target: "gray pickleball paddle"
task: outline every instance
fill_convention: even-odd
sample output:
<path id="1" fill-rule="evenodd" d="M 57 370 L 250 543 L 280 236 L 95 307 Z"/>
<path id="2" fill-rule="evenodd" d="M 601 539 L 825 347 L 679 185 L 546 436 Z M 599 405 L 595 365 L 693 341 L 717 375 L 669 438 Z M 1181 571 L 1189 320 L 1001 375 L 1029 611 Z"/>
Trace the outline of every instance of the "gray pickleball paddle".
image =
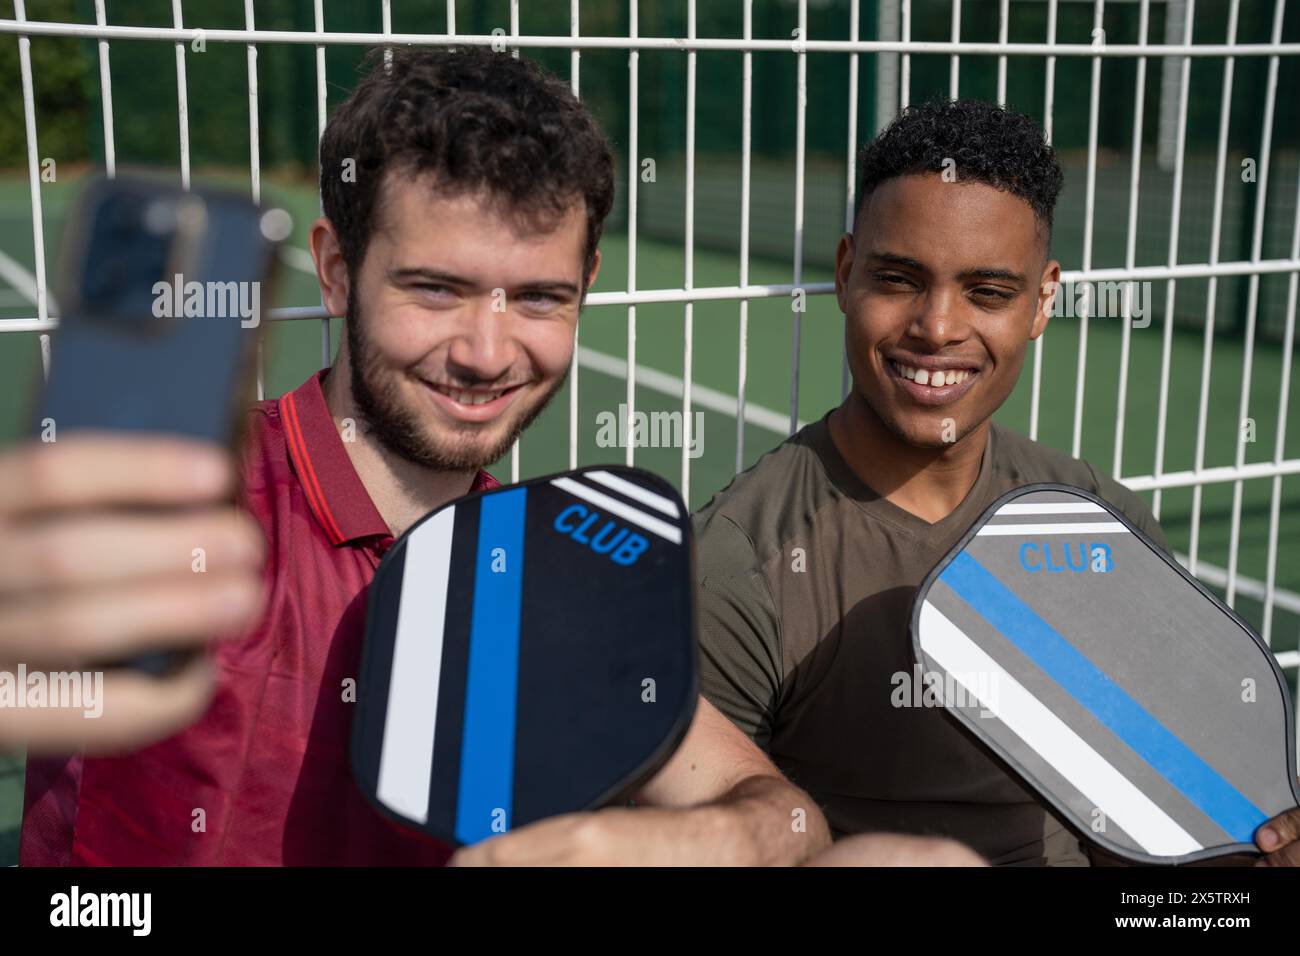
<path id="1" fill-rule="evenodd" d="M 687 509 L 670 483 L 641 469 L 606 466 L 553 475 L 461 498 L 428 515 L 397 540 L 384 558 L 371 586 L 352 748 L 354 773 L 362 789 L 385 814 L 446 843 L 465 845 L 555 814 L 592 809 L 630 793 L 669 757 L 689 726 L 697 698 L 691 529 Z"/>
<path id="2" fill-rule="evenodd" d="M 1016 489 L 994 503 L 954 549 L 931 571 L 916 595 L 911 621 L 913 650 L 933 694 L 956 719 L 1044 798 L 1082 837 L 1123 858 L 1142 863 L 1178 863 L 1255 850 L 1252 835 L 1265 820 L 1300 804 L 1292 707 L 1285 678 L 1272 653 L 1243 621 L 1109 504 L 1086 491 L 1058 484 L 1035 484 Z"/>

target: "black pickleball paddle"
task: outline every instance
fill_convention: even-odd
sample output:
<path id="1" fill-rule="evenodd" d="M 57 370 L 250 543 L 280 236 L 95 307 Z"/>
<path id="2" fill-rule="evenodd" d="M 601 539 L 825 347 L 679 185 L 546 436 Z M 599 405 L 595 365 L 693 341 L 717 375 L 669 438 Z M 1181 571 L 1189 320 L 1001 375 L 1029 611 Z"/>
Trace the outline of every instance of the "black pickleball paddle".
<path id="1" fill-rule="evenodd" d="M 1181 863 L 1241 852 L 1256 852 L 1252 835 L 1265 820 L 1300 804 L 1292 708 L 1285 679 L 1272 653 L 1238 616 L 1148 539 L 1111 505 L 1086 491 L 1058 484 L 1035 484 L 1016 489 L 995 501 L 957 546 L 930 572 L 916 595 L 911 621 L 913 651 L 935 700 L 1045 799 L 1081 835 L 1111 853 L 1138 863 Z"/>
<path id="2" fill-rule="evenodd" d="M 689 727 L 696 703 L 692 544 L 688 511 L 671 484 L 644 470 L 607 465 L 554 475 L 463 497 L 426 516 L 396 541 L 377 570 L 369 595 L 365 643 L 352 742 L 353 770 L 364 793 L 390 817 L 454 846 L 468 844 L 549 816 L 598 807 L 630 793 L 666 761 Z"/>

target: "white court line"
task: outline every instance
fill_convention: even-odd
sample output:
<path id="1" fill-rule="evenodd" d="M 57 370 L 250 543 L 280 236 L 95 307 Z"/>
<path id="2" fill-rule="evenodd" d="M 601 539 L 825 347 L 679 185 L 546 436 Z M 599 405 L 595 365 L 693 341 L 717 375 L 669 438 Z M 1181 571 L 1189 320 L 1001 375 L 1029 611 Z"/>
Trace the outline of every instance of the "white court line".
<path id="1" fill-rule="evenodd" d="M 636 484 L 602 470 L 586 472 L 586 477 L 604 485 L 656 510 L 671 517 L 679 517 L 679 511 L 676 505 L 671 499 L 652 492 Z"/>
<path id="2" fill-rule="evenodd" d="M 920 641 L 922 650 L 960 683 L 962 675 L 990 676 L 996 692 L 979 702 L 982 707 L 993 712 L 1000 721 L 1149 853 L 1161 856 L 1179 856 L 1201 849 L 1201 845 L 1171 817 L 929 602 L 925 601 L 920 614 Z M 974 698 L 973 688 L 965 689 Z"/>
<path id="3" fill-rule="evenodd" d="M 635 378 L 637 386 L 681 399 L 684 383 L 681 378 L 643 365 L 636 365 Z M 580 345 L 577 350 L 580 364 L 585 368 L 621 379 L 627 378 L 627 360 Z M 737 397 L 692 381 L 692 405 L 735 418 Z M 790 422 L 788 414 L 754 404 L 746 399 L 744 417 L 746 423 L 783 436 L 788 435 Z M 797 424 L 800 429 L 808 423 L 802 419 Z"/>
<path id="4" fill-rule="evenodd" d="M 38 287 L 35 275 L 19 262 L 0 250 L 0 279 L 7 283 L 20 296 L 28 303 L 35 305 L 38 299 Z M 52 293 L 48 297 L 48 314 L 52 317 L 57 317 L 61 311 Z"/>
<path id="5" fill-rule="evenodd" d="M 646 514 L 581 483 L 566 477 L 552 480 L 553 485 L 571 494 L 584 499 L 604 509 L 670 541 L 675 544 L 681 544 L 681 533 L 678 528 L 652 516 Z"/>

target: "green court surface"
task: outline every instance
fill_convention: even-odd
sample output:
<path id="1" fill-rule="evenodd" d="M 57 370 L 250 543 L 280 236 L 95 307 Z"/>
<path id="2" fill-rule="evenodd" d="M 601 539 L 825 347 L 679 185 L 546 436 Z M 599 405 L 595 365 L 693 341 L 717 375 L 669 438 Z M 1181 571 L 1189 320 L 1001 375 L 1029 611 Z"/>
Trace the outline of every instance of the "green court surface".
<path id="1" fill-rule="evenodd" d="M 702 416 L 699 457 L 691 461 L 689 504 L 697 508 L 729 481 L 735 470 L 739 303 L 699 302 L 694 309 L 693 379 Z M 746 466 L 783 440 L 790 403 L 792 316 L 789 299 L 754 300 L 749 309 L 747 402 L 753 411 L 743 433 Z M 626 398 L 627 307 L 592 306 L 583 315 L 578 339 L 586 359 L 579 373 L 578 464 L 624 461 L 625 449 L 597 447 L 599 426 Z M 1150 475 L 1155 466 L 1164 283 L 1155 284 L 1156 321 L 1132 332 L 1122 474 Z M 1081 454 L 1100 472 L 1113 471 L 1121 324 L 1115 319 L 1093 319 L 1089 330 Z M 680 410 L 685 310 L 681 303 L 637 307 L 637 364 L 648 372 L 638 383 L 635 405 L 646 412 Z M 841 388 L 842 320 L 832 296 L 812 296 L 802 322 L 799 418 L 811 421 L 838 403 Z M 1202 360 L 1202 334 L 1191 328 L 1173 332 L 1164 471 L 1193 468 Z M 0 319 L 36 315 L 13 276 L 34 269 L 31 209 L 26 177 L 0 177 Z M 1078 322 L 1060 316 L 1046 333 L 1039 439 L 1060 450 L 1070 449 L 1076 381 Z M 1239 337 L 1215 339 L 1204 465 L 1231 465 L 1234 460 L 1244 347 Z M 1258 630 L 1262 624 L 1262 599 L 1249 596 L 1266 579 L 1271 479 L 1245 482 L 1240 531 L 1237 610 Z M 11 440 L 21 434 L 41 371 L 36 334 L 9 333 L 0 338 L 0 438 Z M 296 386 L 321 364 L 320 322 L 271 322 L 266 369 L 266 393 L 272 397 Z M 1249 408 L 1255 440 L 1246 445 L 1246 462 L 1271 461 L 1276 435 L 1282 356 L 1277 342 L 1259 342 L 1254 351 Z M 569 398 L 567 385 L 520 443 L 520 474 L 525 477 L 561 470 L 569 465 Z M 1218 592 L 1216 570 L 1228 567 L 1233 485 L 1206 485 L 1202 496 L 1200 552 L 1203 579 Z M 1300 594 L 1300 475 L 1282 480 L 1277 587 L 1290 595 Z M 682 245 L 643 240 L 638 243 L 637 276 L 640 289 L 682 287 L 684 262 Z M 317 197 L 311 183 L 263 182 L 264 202 L 282 204 L 294 214 L 297 229 L 291 244 L 303 251 L 307 227 L 317 212 Z M 18 765 L 0 760 L 0 863 L 13 862 L 20 802 Z M 1158 513 L 1173 548 L 1184 555 L 1190 543 L 1191 488 L 1164 492 Z M 53 268 L 66 211 L 78 185 L 75 180 L 45 185 L 43 192 L 47 260 Z M 276 305 L 316 305 L 320 301 L 314 277 L 301 268 L 305 253 L 288 255 L 276 295 Z M 628 259 L 625 235 L 617 226 L 602 242 L 603 264 L 595 292 L 624 290 Z M 738 259 L 732 253 L 696 250 L 694 283 L 696 287 L 737 285 Z M 1018 387 L 996 418 L 1009 427 L 1029 431 L 1031 354 Z M 681 484 L 681 448 L 636 448 L 636 462 Z M 1300 602 L 1274 610 L 1273 647 L 1280 652 L 1297 648 Z M 790 283 L 791 267 L 788 261 L 753 260 L 751 283 Z M 1286 449 L 1293 457 L 1300 447 L 1300 382 L 1291 391 Z M 808 269 L 806 283 L 829 281 L 828 271 Z M 490 470 L 509 481 L 508 459 Z M 333 320 L 331 342 L 337 348 L 341 322 Z M 247 187 L 247 178 L 220 177 Z M 1263 282 L 1286 283 L 1286 277 L 1266 277 Z"/>

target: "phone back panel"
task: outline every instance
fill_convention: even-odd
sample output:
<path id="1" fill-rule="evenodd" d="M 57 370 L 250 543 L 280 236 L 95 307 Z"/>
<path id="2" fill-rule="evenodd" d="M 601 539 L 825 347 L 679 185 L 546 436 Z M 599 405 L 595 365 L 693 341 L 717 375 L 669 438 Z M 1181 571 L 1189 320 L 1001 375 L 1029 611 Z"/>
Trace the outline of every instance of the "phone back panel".
<path id="1" fill-rule="evenodd" d="M 239 408 L 247 401 L 248 365 L 270 300 L 266 285 L 276 246 L 258 228 L 262 211 L 244 198 L 200 189 L 189 195 L 202 202 L 203 227 L 187 242 L 166 233 L 151 236 L 121 208 L 153 201 L 191 201 L 178 189 L 168 190 L 149 180 L 102 181 L 89 188 L 72 231 L 60 299 L 66 309 L 53 342 L 50 374 L 36 425 L 38 430 L 50 419 L 59 431 L 84 429 L 175 434 L 229 444 Z"/>

